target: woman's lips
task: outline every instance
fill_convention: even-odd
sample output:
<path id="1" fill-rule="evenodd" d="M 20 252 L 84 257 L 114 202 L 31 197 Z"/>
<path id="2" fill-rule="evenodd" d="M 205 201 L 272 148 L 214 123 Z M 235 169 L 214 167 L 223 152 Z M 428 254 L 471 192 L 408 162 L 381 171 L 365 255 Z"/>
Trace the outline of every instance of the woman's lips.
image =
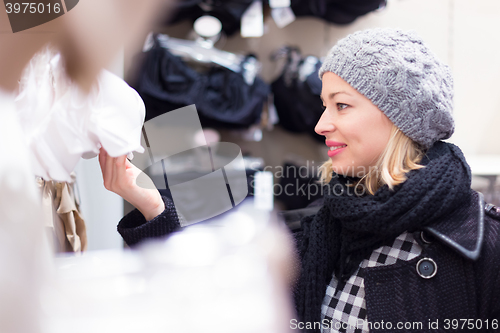
<path id="1" fill-rule="evenodd" d="M 339 142 L 331 140 L 326 140 L 325 143 L 328 147 L 337 146 L 341 146 L 346 145 L 345 143 L 341 142 Z"/>
<path id="2" fill-rule="evenodd" d="M 345 143 L 333 141 L 331 140 L 326 140 L 326 145 L 330 148 L 328 152 L 328 156 L 331 157 L 332 157 L 344 151 L 347 146 Z"/>
<path id="3" fill-rule="evenodd" d="M 328 152 L 328 156 L 331 157 L 332 157 L 344 151 L 347 146 L 342 146 L 344 147 L 334 149 L 333 151 L 331 147 L 329 151 Z"/>

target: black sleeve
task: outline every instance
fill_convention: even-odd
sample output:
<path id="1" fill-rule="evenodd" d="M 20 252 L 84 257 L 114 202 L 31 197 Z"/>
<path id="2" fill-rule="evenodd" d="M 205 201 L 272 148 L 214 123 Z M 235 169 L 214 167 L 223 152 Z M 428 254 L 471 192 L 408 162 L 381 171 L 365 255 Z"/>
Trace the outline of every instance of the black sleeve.
<path id="1" fill-rule="evenodd" d="M 181 228 L 178 216 L 174 205 L 171 199 L 161 196 L 165 204 L 165 209 L 162 213 L 148 222 L 139 210 L 135 209 L 121 219 L 117 227 L 118 231 L 128 246 L 133 246 L 142 241 L 149 238 L 157 238 L 165 236 Z"/>

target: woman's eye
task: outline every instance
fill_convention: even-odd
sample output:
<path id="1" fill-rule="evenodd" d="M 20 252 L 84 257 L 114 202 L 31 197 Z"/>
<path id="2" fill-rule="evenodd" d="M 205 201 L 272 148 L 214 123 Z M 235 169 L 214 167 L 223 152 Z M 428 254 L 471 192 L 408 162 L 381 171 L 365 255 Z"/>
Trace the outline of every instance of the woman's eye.
<path id="1" fill-rule="evenodd" d="M 349 105 L 342 103 L 337 103 L 337 108 L 339 111 L 344 109 L 349 106 Z"/>

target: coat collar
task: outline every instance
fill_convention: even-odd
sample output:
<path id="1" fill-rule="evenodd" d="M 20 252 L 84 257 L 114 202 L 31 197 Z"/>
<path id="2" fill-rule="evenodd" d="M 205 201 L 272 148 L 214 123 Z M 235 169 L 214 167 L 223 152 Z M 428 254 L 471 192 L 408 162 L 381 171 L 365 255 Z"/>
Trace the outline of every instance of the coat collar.
<path id="1" fill-rule="evenodd" d="M 455 251 L 462 256 L 470 260 L 478 260 L 483 242 L 485 225 L 485 210 L 491 210 L 493 206 L 489 204 L 485 205 L 484 199 L 482 194 L 471 190 L 471 194 L 469 203 L 465 204 L 454 212 L 437 223 L 423 228 L 426 233 L 433 236 L 436 240 Z M 315 206 L 301 209 L 286 211 L 279 214 L 292 232 L 301 230 L 301 219 L 306 216 L 316 214 L 321 206 Z M 498 214 L 500 217 L 500 208 Z"/>
<path id="2" fill-rule="evenodd" d="M 472 260 L 477 260 L 480 254 L 481 249 L 484 237 L 485 202 L 482 194 L 478 192 L 472 191 L 469 203 L 462 206 L 449 216 L 445 218 L 438 223 L 431 226 L 423 227 L 424 231 L 433 236 L 436 240 L 452 249 L 467 259 Z"/>

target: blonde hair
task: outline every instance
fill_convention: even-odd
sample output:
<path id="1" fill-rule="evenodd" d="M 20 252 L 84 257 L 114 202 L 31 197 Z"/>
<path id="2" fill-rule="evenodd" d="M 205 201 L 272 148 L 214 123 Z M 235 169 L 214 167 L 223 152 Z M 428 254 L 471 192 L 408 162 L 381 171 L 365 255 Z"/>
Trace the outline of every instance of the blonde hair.
<path id="1" fill-rule="evenodd" d="M 418 164 L 422 158 L 424 153 L 420 146 L 403 133 L 395 126 L 393 126 L 390 138 L 386 147 L 377 161 L 374 167 L 371 167 L 368 173 L 364 175 L 361 179 L 355 186 L 363 184 L 368 192 L 373 195 L 379 188 L 386 184 L 391 190 L 397 185 L 402 183 L 407 179 L 406 175 L 409 171 L 424 168 L 424 166 Z M 329 158 L 328 162 L 323 163 L 319 169 L 321 182 L 326 183 L 330 182 L 333 173 L 332 162 Z"/>

